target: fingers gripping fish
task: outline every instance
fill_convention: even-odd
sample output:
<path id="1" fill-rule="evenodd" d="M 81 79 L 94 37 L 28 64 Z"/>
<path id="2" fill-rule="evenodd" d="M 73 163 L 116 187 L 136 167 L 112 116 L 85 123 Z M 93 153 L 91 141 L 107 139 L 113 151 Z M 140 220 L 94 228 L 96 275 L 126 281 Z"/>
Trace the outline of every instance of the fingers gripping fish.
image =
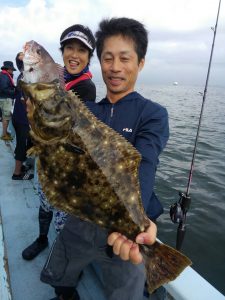
<path id="1" fill-rule="evenodd" d="M 138 176 L 138 170 L 141 159 L 141 155 L 127 140 L 94 116 L 80 99 L 74 93 L 65 91 L 60 84 L 57 67 L 47 52 L 35 42 L 31 41 L 25 45 L 25 71 L 21 86 L 25 94 L 29 97 L 32 104 L 32 108 L 28 115 L 31 126 L 31 133 L 34 143 L 33 152 L 38 155 L 38 176 L 45 194 L 52 205 L 62 210 L 75 215 L 86 221 L 93 222 L 105 228 L 110 232 L 120 232 L 134 241 L 138 233 L 147 229 L 150 224 L 142 205 L 141 195 Z M 176 278 L 191 262 L 187 257 L 167 245 L 156 242 L 151 246 L 139 245 L 144 261 L 149 292 L 153 292 L 158 287 Z M 51 69 L 53 74 L 45 76 Z"/>

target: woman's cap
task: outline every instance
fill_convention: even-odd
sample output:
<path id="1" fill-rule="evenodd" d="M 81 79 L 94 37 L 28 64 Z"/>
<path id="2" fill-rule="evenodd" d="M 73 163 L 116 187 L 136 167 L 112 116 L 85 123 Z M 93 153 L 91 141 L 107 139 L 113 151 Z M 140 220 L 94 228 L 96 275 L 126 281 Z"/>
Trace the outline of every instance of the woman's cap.
<path id="1" fill-rule="evenodd" d="M 76 24 L 66 29 L 62 34 L 60 38 L 60 42 L 61 46 L 63 45 L 65 41 L 73 39 L 77 39 L 81 41 L 83 43 L 93 52 L 95 48 L 95 39 L 92 33 L 89 28 L 83 26 L 78 24 Z"/>

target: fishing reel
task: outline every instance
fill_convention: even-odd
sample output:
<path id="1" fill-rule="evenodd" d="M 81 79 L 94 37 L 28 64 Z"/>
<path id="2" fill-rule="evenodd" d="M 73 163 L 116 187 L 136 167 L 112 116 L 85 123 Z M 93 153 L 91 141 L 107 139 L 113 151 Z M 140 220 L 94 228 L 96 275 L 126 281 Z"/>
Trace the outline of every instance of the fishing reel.
<path id="1" fill-rule="evenodd" d="M 188 196 L 181 192 L 179 192 L 180 197 L 179 201 L 176 202 L 170 206 L 170 217 L 173 223 L 179 223 L 182 221 L 183 221 L 190 206 L 191 199 L 190 196 Z"/>
<path id="2" fill-rule="evenodd" d="M 180 223 L 181 219 L 182 221 L 184 216 L 183 214 L 182 207 L 181 209 L 181 204 L 178 202 L 176 202 L 170 206 L 170 217 L 173 223 Z"/>

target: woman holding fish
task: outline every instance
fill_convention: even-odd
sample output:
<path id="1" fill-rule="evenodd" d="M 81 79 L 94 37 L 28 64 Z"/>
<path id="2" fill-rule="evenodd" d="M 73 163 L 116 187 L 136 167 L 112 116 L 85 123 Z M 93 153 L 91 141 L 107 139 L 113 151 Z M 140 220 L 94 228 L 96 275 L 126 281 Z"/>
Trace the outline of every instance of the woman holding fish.
<path id="1" fill-rule="evenodd" d="M 59 71 L 63 74 L 65 86 L 66 90 L 70 90 L 79 95 L 83 101 L 95 101 L 96 95 L 96 90 L 95 85 L 92 80 L 92 75 L 89 70 L 89 66 L 91 58 L 95 49 L 95 39 L 90 29 L 79 24 L 76 24 L 63 31 L 60 38 L 60 49 L 62 54 L 64 65 L 64 69 Z M 35 257 L 48 246 L 48 237 L 47 237 L 50 225 L 53 215 L 53 208 L 49 203 L 40 185 L 39 184 L 38 191 L 40 201 L 39 214 L 39 228 L 40 230 L 38 238 L 22 252 L 22 257 L 26 260 L 31 260 Z M 62 211 L 54 210 L 55 227 L 57 232 L 61 230 L 65 222 L 67 214 Z M 45 65 L 47 65 L 47 58 L 49 57 L 44 55 L 45 51 L 39 52 L 40 49 L 34 49 L 33 53 L 30 55 L 30 59 L 36 60 Z M 28 69 L 25 76 L 30 75 L 28 80 L 32 82 L 33 78 L 35 78 L 35 69 L 33 70 Z M 49 72 L 52 72 L 51 67 Z"/>

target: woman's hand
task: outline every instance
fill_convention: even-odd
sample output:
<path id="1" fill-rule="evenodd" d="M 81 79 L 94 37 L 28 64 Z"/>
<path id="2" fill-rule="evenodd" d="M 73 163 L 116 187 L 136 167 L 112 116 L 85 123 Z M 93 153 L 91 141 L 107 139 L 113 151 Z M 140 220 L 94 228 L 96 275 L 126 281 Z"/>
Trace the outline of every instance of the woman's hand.
<path id="1" fill-rule="evenodd" d="M 137 235 L 136 239 L 136 243 L 128 239 L 123 235 L 119 234 L 121 233 L 115 232 L 111 233 L 108 237 L 108 244 L 113 247 L 113 250 L 114 254 L 119 255 L 122 260 L 130 260 L 132 263 L 137 264 L 141 263 L 143 258 L 140 252 L 138 244 L 142 244 L 151 245 L 156 241 L 157 228 L 156 224 L 151 221 L 150 220 L 150 225 L 146 231 L 141 233 Z"/>

